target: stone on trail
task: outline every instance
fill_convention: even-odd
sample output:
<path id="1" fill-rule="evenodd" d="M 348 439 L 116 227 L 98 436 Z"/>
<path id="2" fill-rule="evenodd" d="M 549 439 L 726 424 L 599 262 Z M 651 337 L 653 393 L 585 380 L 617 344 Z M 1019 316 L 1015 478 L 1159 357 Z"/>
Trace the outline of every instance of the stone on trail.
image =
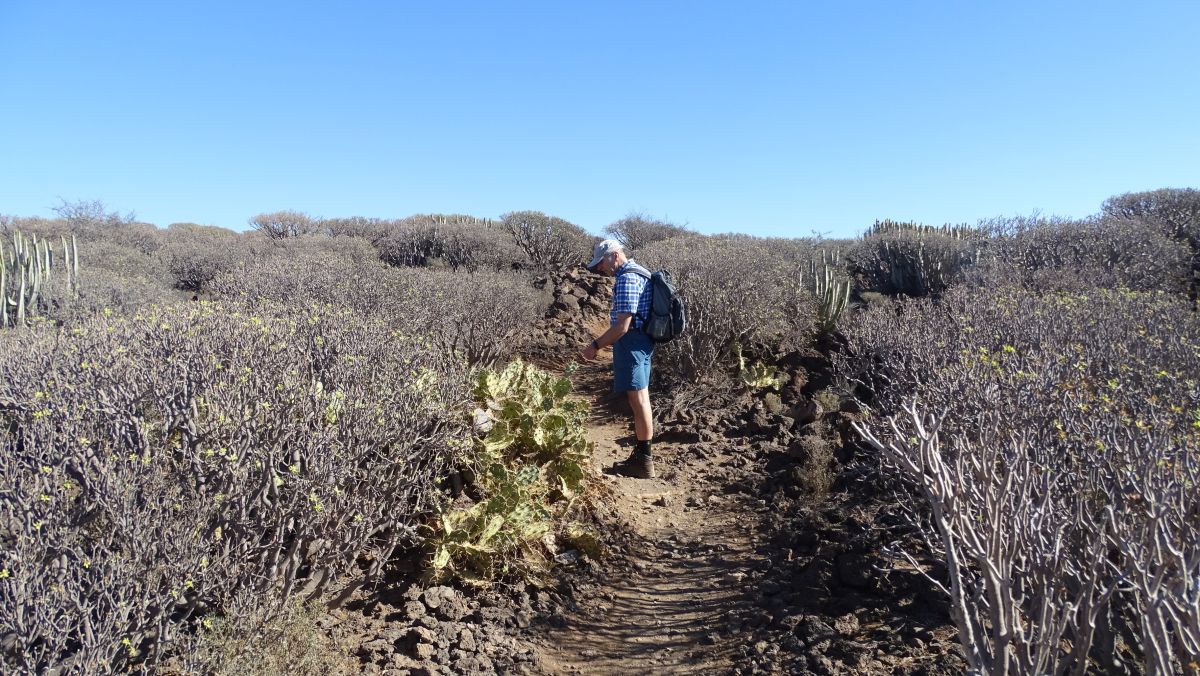
<path id="1" fill-rule="evenodd" d="M 860 624 L 858 618 L 851 612 L 836 619 L 834 623 L 834 628 L 843 636 L 850 636 L 854 634 L 858 631 Z"/>
<path id="2" fill-rule="evenodd" d="M 438 586 L 427 589 L 422 595 L 423 602 L 434 614 L 444 620 L 457 621 L 467 614 L 468 610 L 466 601 L 458 591 L 450 587 L 444 586 Z"/>
<path id="3" fill-rule="evenodd" d="M 419 601 L 413 600 L 405 601 L 404 610 L 404 615 L 406 619 L 413 621 L 425 615 L 426 612 L 425 605 Z"/>

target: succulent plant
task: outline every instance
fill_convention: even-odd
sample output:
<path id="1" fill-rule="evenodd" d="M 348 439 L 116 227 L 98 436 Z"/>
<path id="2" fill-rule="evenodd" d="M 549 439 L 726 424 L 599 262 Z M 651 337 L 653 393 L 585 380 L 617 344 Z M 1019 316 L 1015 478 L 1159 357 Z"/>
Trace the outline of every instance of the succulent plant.
<path id="1" fill-rule="evenodd" d="M 73 291 L 77 288 L 78 272 L 78 252 L 74 234 L 69 242 L 62 236 L 62 260 L 56 260 L 55 254 L 49 241 L 36 235 L 26 236 L 19 231 L 14 231 L 7 242 L 0 242 L 0 327 L 24 326 L 37 313 L 44 286 L 61 269 L 66 278 L 67 286 Z"/>
<path id="2" fill-rule="evenodd" d="M 822 275 L 815 277 L 815 294 L 818 300 L 818 326 L 825 331 L 831 331 L 835 328 L 839 318 L 847 307 L 852 283 L 848 280 L 840 280 L 836 279 L 832 269 L 826 264 Z"/>

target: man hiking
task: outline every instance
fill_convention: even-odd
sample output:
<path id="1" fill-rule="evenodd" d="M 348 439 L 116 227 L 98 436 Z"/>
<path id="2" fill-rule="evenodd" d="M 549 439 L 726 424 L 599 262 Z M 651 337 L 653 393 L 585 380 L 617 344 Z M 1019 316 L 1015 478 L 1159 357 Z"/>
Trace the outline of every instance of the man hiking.
<path id="1" fill-rule="evenodd" d="M 612 467 L 616 473 L 637 478 L 655 478 L 651 447 L 653 422 L 648 389 L 654 343 L 641 329 L 649 317 L 652 299 L 652 286 L 649 281 L 650 273 L 627 257 L 620 242 L 608 238 L 595 245 L 589 269 L 615 278 L 610 316 L 610 328 L 594 340 L 582 352 L 583 360 L 593 360 L 600 349 L 613 346 L 614 392 L 626 392 L 634 419 L 636 445 L 630 457 Z"/>

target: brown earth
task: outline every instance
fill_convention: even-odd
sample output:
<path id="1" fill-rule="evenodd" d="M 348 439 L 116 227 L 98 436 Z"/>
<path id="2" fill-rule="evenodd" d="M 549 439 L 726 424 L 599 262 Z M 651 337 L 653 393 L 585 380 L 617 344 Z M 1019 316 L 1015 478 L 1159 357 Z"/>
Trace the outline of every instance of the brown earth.
<path id="1" fill-rule="evenodd" d="M 682 440 L 655 444 L 657 480 L 637 480 L 602 473 L 629 453 L 634 439 L 627 407 L 611 396 L 608 361 L 584 365 L 574 376 L 578 393 L 594 402 L 589 436 L 595 447 L 594 463 L 603 483 L 613 547 L 608 558 L 581 576 L 565 571 L 560 605 L 525 632 L 536 647 L 533 668 L 546 674 L 747 674 L 766 673 L 867 674 L 948 674 L 962 672 L 943 600 L 923 576 L 898 571 L 882 552 L 888 512 L 850 449 L 841 449 L 837 483 L 829 496 L 806 496 L 797 470 L 806 463 L 804 435 L 829 435 L 829 443 L 842 444 L 835 422 L 850 419 L 837 411 L 798 421 L 767 411 L 758 395 L 712 397 L 723 409 L 703 411 L 703 402 L 694 402 L 690 411 L 661 412 L 656 436 Z M 813 372 L 794 377 L 793 382 L 822 381 L 820 360 L 808 361 Z M 791 411 L 809 409 L 801 386 L 790 395 Z"/>
<path id="2" fill-rule="evenodd" d="M 712 453 L 675 443 L 655 445 L 657 479 L 641 480 L 606 475 L 602 472 L 630 453 L 633 440 L 628 419 L 618 401 L 606 405 L 604 393 L 611 382 L 607 360 L 582 367 L 575 376 L 578 392 L 600 400 L 594 410 L 588 438 L 595 445 L 594 465 L 606 487 L 610 513 L 622 515 L 626 538 L 605 564 L 604 573 L 573 588 L 574 611 L 563 614 L 561 626 L 539 626 L 537 665 L 547 673 L 627 674 L 647 671 L 666 674 L 709 674 L 729 671 L 738 660 L 740 613 L 751 609 L 752 573 L 764 563 L 755 546 L 763 538 L 757 513 L 765 507 L 739 494 L 726 494 L 712 476 L 715 468 L 733 461 L 732 448 Z"/>

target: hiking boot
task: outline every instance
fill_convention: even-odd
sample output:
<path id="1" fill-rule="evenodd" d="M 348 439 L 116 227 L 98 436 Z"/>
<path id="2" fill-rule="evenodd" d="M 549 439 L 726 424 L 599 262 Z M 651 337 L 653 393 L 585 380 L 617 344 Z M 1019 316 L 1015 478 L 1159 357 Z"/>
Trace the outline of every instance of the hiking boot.
<path id="1" fill-rule="evenodd" d="M 634 478 L 647 479 L 651 479 L 655 478 L 655 474 L 652 456 L 645 454 L 639 454 L 635 453 L 625 460 L 615 464 L 612 469 L 615 474 Z"/>

